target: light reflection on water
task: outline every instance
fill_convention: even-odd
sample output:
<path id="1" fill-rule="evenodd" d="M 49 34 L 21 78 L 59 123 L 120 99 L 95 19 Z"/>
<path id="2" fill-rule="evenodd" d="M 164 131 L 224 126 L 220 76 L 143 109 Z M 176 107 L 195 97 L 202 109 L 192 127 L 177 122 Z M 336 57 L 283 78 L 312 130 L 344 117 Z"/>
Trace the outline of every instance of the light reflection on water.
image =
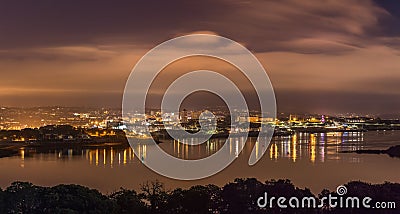
<path id="1" fill-rule="evenodd" d="M 277 137 L 273 138 L 265 155 L 271 160 L 278 161 L 282 159 L 290 159 L 293 163 L 301 159 L 308 159 L 310 163 L 330 161 L 338 161 L 342 158 L 339 154 L 340 151 L 348 151 L 364 149 L 365 145 L 363 132 L 335 132 L 333 133 L 320 133 L 316 134 L 304 133 L 297 133 L 291 136 Z M 116 165 L 120 166 L 134 163 L 139 161 L 144 162 L 147 156 L 147 148 L 153 145 L 142 145 L 138 144 L 133 147 L 123 148 L 100 148 L 77 150 L 70 149 L 52 150 L 44 153 L 55 155 L 46 156 L 32 149 L 21 149 L 20 152 L 21 167 L 24 167 L 24 162 L 27 157 L 33 157 L 41 159 L 52 159 L 71 160 L 78 157 L 86 159 L 88 164 L 96 166 L 107 166 L 112 167 Z M 225 144 L 225 139 L 212 139 L 200 145 L 188 145 L 191 143 L 184 140 L 165 142 L 160 145 L 166 152 L 171 154 L 178 158 L 185 159 L 198 159 L 207 157 L 217 152 Z M 239 157 L 239 148 L 245 146 L 244 150 L 245 156 L 247 151 L 255 146 L 256 152 L 256 158 L 262 155 L 261 153 L 268 143 L 256 141 L 256 138 L 248 138 L 249 143 L 245 144 L 244 138 L 230 138 L 228 142 L 229 155 Z M 355 162 L 361 162 L 362 160 L 356 157 L 352 157 L 342 161 Z M 187 141 L 196 141 L 196 139 L 190 139 Z M 135 159 L 135 153 L 139 156 Z"/>
<path id="2" fill-rule="evenodd" d="M 139 188 L 142 182 L 157 179 L 163 182 L 170 188 L 180 187 L 185 188 L 195 185 L 201 185 L 210 184 L 223 185 L 238 177 L 254 177 L 262 181 L 269 179 L 291 179 L 297 186 L 310 188 L 315 193 L 319 193 L 324 187 L 333 190 L 338 186 L 352 180 L 361 180 L 374 183 L 387 181 L 400 182 L 397 169 L 400 163 L 400 158 L 392 158 L 387 155 L 341 153 L 341 151 L 348 151 L 360 149 L 386 149 L 391 146 L 400 144 L 400 131 L 390 131 L 388 132 L 364 132 L 324 133 L 314 134 L 300 133 L 287 137 L 274 137 L 269 146 L 262 139 L 258 142 L 256 138 L 249 138 L 247 144 L 243 138 L 234 138 L 229 140 L 227 146 L 223 147 L 225 151 L 220 149 L 225 143 L 225 139 L 213 139 L 201 145 L 192 146 L 185 144 L 186 141 L 172 141 L 159 144 L 162 149 L 178 158 L 187 159 L 197 159 L 206 157 L 219 151 L 238 158 L 224 170 L 211 177 L 194 181 L 179 181 L 161 176 L 150 170 L 143 164 L 149 156 L 154 145 L 138 144 L 132 148 L 110 147 L 95 147 L 88 149 L 56 149 L 50 150 L 22 148 L 19 152 L 19 156 L 0 158 L 0 187 L 5 188 L 12 182 L 18 180 L 29 181 L 39 185 L 55 185 L 61 183 L 75 183 L 99 189 L 105 193 L 116 190 L 120 187 L 133 188 Z M 257 157 L 266 148 L 265 154 L 255 166 L 248 166 L 248 161 L 254 145 Z M 244 144 L 243 151 L 239 152 Z"/>
<path id="3" fill-rule="evenodd" d="M 316 134 L 308 133 L 298 133 L 292 136 L 284 137 L 275 137 L 271 143 L 269 150 L 269 158 L 272 160 L 276 160 L 286 158 L 295 162 L 300 159 L 309 159 L 311 163 L 320 162 L 322 163 L 328 160 L 340 160 L 341 158 L 338 152 L 345 151 L 353 151 L 363 149 L 365 145 L 363 132 L 336 132 L 334 133 L 320 133 Z M 360 162 L 360 158 L 352 158 L 349 162 Z"/>

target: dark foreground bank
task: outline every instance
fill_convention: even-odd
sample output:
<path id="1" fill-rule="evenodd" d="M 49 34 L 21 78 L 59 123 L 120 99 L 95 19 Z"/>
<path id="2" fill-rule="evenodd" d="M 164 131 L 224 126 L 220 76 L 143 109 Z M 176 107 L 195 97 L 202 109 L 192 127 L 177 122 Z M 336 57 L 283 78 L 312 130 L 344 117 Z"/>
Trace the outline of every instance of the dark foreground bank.
<path id="1" fill-rule="evenodd" d="M 397 146 L 393 146 L 385 150 L 364 150 L 346 151 L 342 152 L 345 153 L 349 153 L 366 154 L 386 154 L 390 156 L 391 157 L 395 157 L 400 158 L 400 145 L 395 145 Z"/>
<path id="2" fill-rule="evenodd" d="M 318 204 L 323 197 L 328 195 L 339 196 L 334 192 L 323 190 L 319 195 L 313 195 L 309 189 L 301 189 L 296 187 L 288 180 L 272 180 L 263 183 L 254 179 L 236 179 L 235 181 L 220 187 L 214 185 L 194 186 L 189 189 L 182 189 L 166 190 L 160 182 L 150 182 L 142 185 L 140 191 L 121 189 L 109 195 L 103 195 L 97 190 L 77 185 L 59 185 L 52 187 L 43 187 L 24 182 L 14 182 L 4 190 L 0 191 L 0 213 L 161 213 L 189 213 L 193 214 L 198 213 L 323 213 L 400 213 L 400 183 L 369 184 L 362 182 L 350 182 L 346 184 L 347 190 L 346 196 L 372 197 L 371 205 L 376 202 L 389 201 L 396 203 L 396 207 L 389 209 L 345 209 L 324 207 L 320 208 L 280 208 L 276 206 L 272 208 L 259 208 L 256 200 L 267 192 L 269 197 L 287 197 L 314 197 Z"/>

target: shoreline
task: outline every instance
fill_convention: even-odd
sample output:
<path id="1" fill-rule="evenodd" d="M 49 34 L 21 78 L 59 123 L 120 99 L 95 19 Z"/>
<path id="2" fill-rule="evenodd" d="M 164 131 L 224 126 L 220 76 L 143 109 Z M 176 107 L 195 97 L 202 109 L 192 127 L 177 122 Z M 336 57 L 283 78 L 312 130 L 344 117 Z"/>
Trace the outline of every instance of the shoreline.
<path id="1" fill-rule="evenodd" d="M 349 151 L 343 151 L 340 153 L 348 153 L 365 154 L 386 154 L 390 156 L 391 157 L 400 158 L 400 145 L 395 145 L 397 146 L 392 146 L 385 150 L 381 150 L 371 149 L 370 150 L 366 149 L 361 150 Z"/>
<path id="2" fill-rule="evenodd" d="M 32 149 L 36 149 L 40 151 L 51 149 L 72 149 L 109 148 L 111 147 L 116 148 L 126 148 L 130 146 L 128 141 L 126 137 L 124 140 L 118 141 L 107 141 L 104 139 L 100 139 L 89 141 L 65 141 L 31 142 L 0 142 L 0 158 L 16 156 L 22 148 Z M 364 149 L 352 151 L 340 151 L 340 153 L 372 154 L 386 154 L 391 157 L 395 157 L 400 158 L 400 145 L 396 145 L 390 147 L 386 149 L 378 150 L 380 149 Z M 169 135 L 165 136 L 153 135 L 153 139 L 155 140 L 157 144 L 163 143 L 167 140 L 172 139 Z M 278 137 L 289 136 L 294 133 L 284 132 L 275 132 L 273 137 Z M 224 133 L 220 134 L 215 134 L 211 136 L 211 139 L 227 138 L 229 134 Z M 264 134 L 257 132 L 249 132 L 246 137 L 256 137 L 261 136 Z M 237 134 L 232 135 L 236 138 L 243 135 Z"/>
<path id="3" fill-rule="evenodd" d="M 0 145 L 0 158 L 11 157 L 19 154 L 19 152 L 22 148 L 31 149 L 36 149 L 40 151 L 42 150 L 57 149 L 87 149 L 95 147 L 100 149 L 113 147 L 114 148 L 126 148 L 130 145 L 126 142 L 101 142 L 96 143 L 92 142 L 88 143 L 68 142 L 42 142 L 31 144 L 33 143 L 17 143 L 7 143 Z"/>

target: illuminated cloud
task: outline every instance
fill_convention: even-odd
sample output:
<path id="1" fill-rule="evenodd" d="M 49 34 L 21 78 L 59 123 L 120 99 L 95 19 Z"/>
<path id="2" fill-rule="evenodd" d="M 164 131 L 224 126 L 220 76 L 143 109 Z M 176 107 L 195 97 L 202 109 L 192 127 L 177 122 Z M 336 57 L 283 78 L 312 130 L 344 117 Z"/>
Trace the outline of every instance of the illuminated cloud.
<path id="1" fill-rule="evenodd" d="M 106 1 L 87 2 L 77 1 L 61 2 L 45 1 L 20 4 L 14 1 L 3 3 L 0 9 L 0 69 L 3 79 L 0 96 L 1 105 L 51 105 L 64 104 L 67 98 L 83 105 L 100 105 L 119 106 L 125 81 L 136 61 L 151 48 L 160 43 L 174 37 L 195 32 L 222 35 L 239 42 L 254 52 L 266 68 L 277 91 L 280 110 L 289 109 L 289 105 L 296 105 L 300 111 L 314 111 L 311 106 L 289 103 L 292 97 L 309 99 L 310 93 L 328 94 L 336 103 L 340 102 L 343 94 L 360 96 L 360 102 L 370 103 L 362 107 L 367 111 L 372 102 L 367 95 L 376 96 L 382 95 L 400 96 L 400 85 L 394 83 L 400 79 L 400 31 L 395 28 L 400 23 L 398 3 L 387 5 L 383 2 L 363 0 L 297 1 L 293 0 L 271 1 L 251 1 L 207 0 L 203 1 L 161 1 L 156 4 L 152 2 L 121 2 L 112 4 Z M 316 109 L 325 109 L 326 102 L 320 95 L 313 103 Z M 191 67 L 184 63 L 175 67 L 175 73 Z M 333 113 L 336 107 L 340 112 L 344 110 L 333 101 L 329 105 Z M 386 105 L 392 98 L 379 99 L 380 105 Z M 384 111 L 396 111 L 400 106 L 396 104 Z M 205 66 L 211 64 L 200 60 L 196 62 Z M 378 107 L 369 109 L 378 112 Z M 222 70 L 229 68 L 221 65 Z"/>

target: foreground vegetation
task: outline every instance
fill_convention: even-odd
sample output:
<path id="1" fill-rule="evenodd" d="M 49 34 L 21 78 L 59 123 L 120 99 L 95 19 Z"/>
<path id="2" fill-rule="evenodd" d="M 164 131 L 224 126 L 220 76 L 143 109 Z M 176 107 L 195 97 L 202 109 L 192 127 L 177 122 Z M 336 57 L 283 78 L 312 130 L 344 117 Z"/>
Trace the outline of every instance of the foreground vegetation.
<path id="1" fill-rule="evenodd" d="M 121 189 L 109 195 L 104 195 L 96 190 L 77 185 L 60 185 L 52 187 L 43 187 L 24 182 L 15 182 L 5 189 L 0 191 L 0 213 L 127 213 L 172 213 L 176 214 L 183 213 L 239 213 L 243 214 L 248 213 L 373 213 L 399 213 L 400 209 L 366 209 L 330 209 L 326 207 L 318 209 L 286 209 L 274 208 L 262 209 L 257 206 L 257 199 L 266 192 L 272 196 L 298 197 L 313 196 L 318 199 L 329 194 L 335 195 L 336 193 L 325 190 L 316 196 L 311 193 L 309 189 L 301 189 L 296 187 L 288 180 L 273 180 L 263 183 L 254 179 L 237 179 L 220 188 L 214 185 L 194 186 L 189 189 L 176 189 L 167 191 L 160 182 L 151 182 L 143 184 L 139 192 L 133 190 Z M 351 182 L 346 185 L 348 191 L 347 196 L 371 197 L 375 201 L 395 201 L 399 206 L 400 200 L 400 184 L 387 183 L 374 185 L 361 182 Z"/>

